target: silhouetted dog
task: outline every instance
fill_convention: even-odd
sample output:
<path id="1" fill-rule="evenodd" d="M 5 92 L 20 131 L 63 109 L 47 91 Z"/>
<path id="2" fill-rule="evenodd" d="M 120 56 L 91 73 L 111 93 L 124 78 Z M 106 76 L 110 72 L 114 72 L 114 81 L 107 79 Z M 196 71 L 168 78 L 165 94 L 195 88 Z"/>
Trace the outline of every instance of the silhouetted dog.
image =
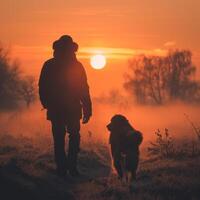
<path id="1" fill-rule="evenodd" d="M 125 176 L 127 181 L 128 181 L 128 173 L 132 175 L 130 180 L 131 182 L 136 179 L 136 171 L 138 166 L 139 156 L 139 146 L 142 142 L 143 138 L 141 132 L 138 131 L 133 128 L 128 121 L 123 115 L 116 115 L 112 117 L 111 121 L 107 126 L 107 127 L 110 132 L 110 137 L 111 151 L 114 163 L 114 166 L 117 172 L 120 179 L 122 179 L 124 175 Z"/>

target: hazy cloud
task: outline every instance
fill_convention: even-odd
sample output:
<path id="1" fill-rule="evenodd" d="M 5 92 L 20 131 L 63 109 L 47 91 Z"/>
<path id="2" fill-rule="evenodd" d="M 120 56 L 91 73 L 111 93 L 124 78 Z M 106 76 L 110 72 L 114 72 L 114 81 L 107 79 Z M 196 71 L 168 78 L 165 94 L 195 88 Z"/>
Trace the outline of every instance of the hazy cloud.
<path id="1" fill-rule="evenodd" d="M 169 41 L 165 43 L 164 46 L 167 47 L 171 47 L 176 45 L 176 42 L 174 41 Z"/>
<path id="2" fill-rule="evenodd" d="M 91 55 L 98 54 L 102 54 L 111 59 L 128 59 L 134 56 L 141 55 L 141 54 L 150 55 L 165 55 L 167 51 L 164 49 L 159 48 L 153 49 L 140 49 L 124 48 L 120 48 L 102 47 L 83 47 L 79 49 L 78 53 L 78 57 L 81 58 L 86 59 L 90 58 Z M 51 47 L 45 46 L 24 46 L 16 45 L 12 47 L 12 54 L 16 57 L 22 57 L 26 56 L 31 57 L 41 57 L 41 55 L 46 56 L 52 55 L 52 51 Z"/>
<path id="3" fill-rule="evenodd" d="M 156 49 L 140 49 L 122 48 L 103 48 L 99 47 L 99 48 L 88 47 L 84 47 L 79 50 L 79 57 L 82 58 L 89 58 L 91 55 L 96 54 L 104 54 L 107 58 L 116 59 L 128 59 L 134 56 L 141 55 L 141 54 L 152 55 L 164 55 L 166 54 L 166 50 L 158 48 Z"/>

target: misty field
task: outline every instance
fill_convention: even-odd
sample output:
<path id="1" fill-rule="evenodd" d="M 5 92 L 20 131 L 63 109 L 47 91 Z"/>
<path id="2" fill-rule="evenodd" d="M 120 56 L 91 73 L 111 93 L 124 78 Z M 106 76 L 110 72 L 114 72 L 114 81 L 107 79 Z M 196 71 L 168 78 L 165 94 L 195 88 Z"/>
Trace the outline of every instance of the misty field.
<path id="1" fill-rule="evenodd" d="M 85 133 L 82 139 L 82 147 L 79 159 L 79 166 L 83 175 L 79 178 L 73 178 L 68 176 L 64 179 L 57 177 L 54 170 L 55 167 L 53 157 L 53 147 L 51 135 L 39 134 L 31 137 L 20 135 L 14 135 L 11 133 L 2 131 L 0 134 L 0 186 L 2 199 L 28 199 L 32 200 L 41 199 L 53 199 L 78 199 L 104 200 L 137 199 L 191 199 L 196 200 L 200 198 L 200 155 L 193 156 L 173 157 L 169 158 L 157 156 L 149 156 L 146 152 L 147 146 L 142 146 L 141 159 L 139 167 L 137 184 L 134 192 L 130 193 L 127 184 L 118 180 L 112 166 L 108 143 L 103 140 L 98 140 L 90 133 Z"/>

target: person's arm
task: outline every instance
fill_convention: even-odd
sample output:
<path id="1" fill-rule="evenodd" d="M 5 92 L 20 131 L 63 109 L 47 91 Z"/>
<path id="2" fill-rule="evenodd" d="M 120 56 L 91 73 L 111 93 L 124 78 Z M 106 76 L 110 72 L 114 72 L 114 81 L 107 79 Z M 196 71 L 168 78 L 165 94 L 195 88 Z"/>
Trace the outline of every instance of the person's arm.
<path id="1" fill-rule="evenodd" d="M 48 90 L 47 86 L 48 82 L 47 84 L 47 65 L 45 62 L 42 68 L 40 76 L 38 85 L 39 87 L 39 95 L 41 103 L 44 109 L 45 108 L 46 110 L 48 103 L 48 99 L 47 88 Z"/>
<path id="2" fill-rule="evenodd" d="M 87 77 L 86 72 L 84 68 L 81 63 L 82 76 L 81 74 L 81 95 L 80 99 L 83 107 L 83 123 L 87 123 L 92 115 L 92 104 L 90 96 L 89 87 L 87 80 Z"/>

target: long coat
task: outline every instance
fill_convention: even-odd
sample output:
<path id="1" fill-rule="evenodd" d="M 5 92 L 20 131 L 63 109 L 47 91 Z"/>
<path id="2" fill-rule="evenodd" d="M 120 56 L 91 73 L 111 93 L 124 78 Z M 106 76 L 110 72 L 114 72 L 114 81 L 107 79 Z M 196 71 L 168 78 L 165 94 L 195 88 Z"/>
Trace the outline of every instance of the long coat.
<path id="1" fill-rule="evenodd" d="M 69 61 L 64 61 L 54 58 L 46 61 L 43 66 L 41 72 L 39 83 L 39 94 L 41 102 L 43 107 L 47 109 L 47 119 L 52 120 L 57 119 L 55 120 L 60 120 L 64 121 L 70 118 L 77 119 L 81 119 L 82 115 L 82 111 L 85 116 L 91 116 L 92 112 L 92 108 L 89 90 L 89 86 L 88 86 L 86 73 L 84 68 L 82 64 L 75 58 Z"/>

